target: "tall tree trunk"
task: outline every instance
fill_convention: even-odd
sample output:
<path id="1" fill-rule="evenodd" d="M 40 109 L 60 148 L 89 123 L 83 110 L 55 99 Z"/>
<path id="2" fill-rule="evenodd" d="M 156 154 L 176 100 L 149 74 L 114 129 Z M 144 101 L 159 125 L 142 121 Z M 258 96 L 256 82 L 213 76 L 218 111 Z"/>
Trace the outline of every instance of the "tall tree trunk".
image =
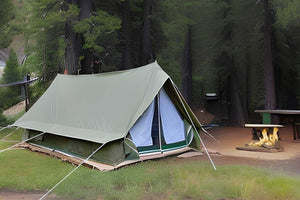
<path id="1" fill-rule="evenodd" d="M 269 110 L 276 109 L 277 105 L 276 95 L 275 80 L 275 75 L 273 63 L 272 46 L 272 22 L 268 0 L 264 0 L 264 11 L 265 13 L 264 18 L 265 16 L 264 22 L 265 20 L 264 29 L 264 64 L 265 86 L 265 109 Z M 278 117 L 274 116 L 272 116 L 272 123 L 278 123 Z"/>
<path id="2" fill-rule="evenodd" d="M 268 1 L 269 0 L 264 0 L 265 21 L 264 30 L 264 64 L 265 84 L 265 109 L 275 109 L 277 105 L 276 97 L 275 82 L 275 76 L 273 64 L 272 47 L 272 23 Z"/>
<path id="3" fill-rule="evenodd" d="M 250 67 L 249 50 L 247 46 L 246 53 L 246 89 L 245 87 L 246 91 L 246 93 L 245 91 L 246 97 L 244 99 L 245 103 L 244 101 L 244 107 L 245 121 L 248 122 L 249 118 L 249 105 L 250 99 L 249 101 L 250 93 L 249 95 L 250 91 Z"/>
<path id="4" fill-rule="evenodd" d="M 80 73 L 83 74 L 89 74 L 93 73 L 93 64 L 92 66 L 93 60 L 93 56 L 92 52 L 88 49 L 83 49 L 84 41 L 83 35 L 81 34 L 80 33 L 79 39 L 79 43 L 81 51 L 80 55 L 83 56 L 83 60 L 81 60 L 81 69 Z M 80 15 L 79 20 L 81 21 L 85 19 L 90 17 L 92 10 L 92 0 L 80 0 L 80 6 L 81 10 L 80 11 Z"/>
<path id="5" fill-rule="evenodd" d="M 151 21 L 150 17 L 152 8 L 152 0 L 144 0 L 143 11 L 143 33 L 142 52 L 142 64 L 144 64 L 144 65 L 152 62 L 156 59 L 155 58 L 152 48 L 151 35 Z"/>
<path id="6" fill-rule="evenodd" d="M 245 115 L 242 102 L 241 101 L 241 97 L 239 92 L 238 83 L 236 72 L 235 68 L 233 66 L 231 69 L 230 77 L 229 82 L 230 80 L 230 101 L 231 99 L 230 112 L 231 114 L 230 119 L 233 124 L 239 124 L 239 126 L 243 126 L 245 123 Z"/>
<path id="7" fill-rule="evenodd" d="M 183 52 L 182 61 L 182 93 L 184 97 L 188 104 L 190 104 L 192 100 L 192 73 L 191 54 L 191 26 L 188 26 L 188 30 L 186 36 L 185 44 Z"/>
<path id="8" fill-rule="evenodd" d="M 77 42 L 77 34 L 72 30 L 72 26 L 70 24 L 66 24 L 65 31 L 66 46 L 65 53 L 65 72 L 66 74 L 73 75 L 77 74 L 79 59 L 79 48 Z"/>
<path id="9" fill-rule="evenodd" d="M 73 31 L 72 26 L 68 23 L 66 23 L 65 28 L 65 39 L 66 43 L 65 54 L 65 74 L 73 75 L 77 74 L 78 69 L 79 57 L 80 54 L 79 53 L 80 49 L 78 45 L 78 34 L 77 34 Z M 75 0 L 67 0 L 66 2 L 69 4 L 77 4 L 77 1 Z"/>
<path id="10" fill-rule="evenodd" d="M 125 0 L 121 5 L 122 21 L 122 30 L 121 28 L 122 34 L 121 36 L 122 40 L 122 65 L 123 69 L 128 69 L 132 68 L 131 54 L 132 42 L 132 30 L 131 23 L 130 6 L 130 2 L 129 0 Z"/>
<path id="11" fill-rule="evenodd" d="M 242 127 L 245 123 L 245 115 L 243 106 L 239 90 L 239 86 L 236 69 L 234 65 L 234 58 L 231 52 L 225 50 L 223 56 L 224 59 L 226 59 L 224 65 L 228 69 L 229 75 L 229 91 L 230 97 L 229 114 L 230 122 L 235 125 L 237 124 Z M 232 24 L 233 24 L 231 20 L 230 19 L 224 27 L 224 41 L 229 41 L 232 45 L 232 32 L 233 28 Z M 225 9 L 224 14 L 224 18 L 231 19 L 232 17 L 230 13 L 231 13 L 231 0 L 225 0 L 228 4 L 229 5 L 227 9 Z"/>

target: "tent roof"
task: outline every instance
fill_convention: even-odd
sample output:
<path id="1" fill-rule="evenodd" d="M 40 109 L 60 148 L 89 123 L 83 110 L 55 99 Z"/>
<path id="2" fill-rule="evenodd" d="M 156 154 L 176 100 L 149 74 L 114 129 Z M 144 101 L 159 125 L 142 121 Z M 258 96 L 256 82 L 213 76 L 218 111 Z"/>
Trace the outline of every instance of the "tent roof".
<path id="1" fill-rule="evenodd" d="M 62 136 L 90 141 L 98 143 L 104 143 L 125 137 L 130 129 L 150 104 L 169 77 L 160 67 L 156 62 L 155 62 L 142 67 L 129 70 L 106 73 L 91 75 L 58 75 L 47 90 L 37 102 L 32 106 L 30 110 L 14 123 L 14 126 L 50 133 Z M 183 97 L 176 95 L 181 99 Z M 200 125 L 198 121 L 195 124 Z"/>
<path id="2" fill-rule="evenodd" d="M 104 143 L 121 138 L 125 137 L 129 130 L 150 104 L 157 94 L 165 82 L 169 77 L 160 67 L 155 61 L 154 63 L 138 68 L 130 70 L 91 75 L 58 75 L 48 89 L 26 114 L 14 123 L 14 126 L 41 131 L 63 136 L 91 141 L 99 143 Z"/>

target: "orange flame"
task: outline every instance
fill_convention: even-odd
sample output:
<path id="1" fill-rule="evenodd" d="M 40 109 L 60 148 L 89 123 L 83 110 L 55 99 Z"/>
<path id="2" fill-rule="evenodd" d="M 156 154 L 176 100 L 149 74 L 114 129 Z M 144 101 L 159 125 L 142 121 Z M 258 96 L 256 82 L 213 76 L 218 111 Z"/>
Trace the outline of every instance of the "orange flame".
<path id="1" fill-rule="evenodd" d="M 268 136 L 267 131 L 267 129 L 263 129 L 262 134 L 263 137 L 258 139 L 261 141 L 257 142 L 253 142 L 253 141 L 248 144 L 251 146 L 260 146 L 265 145 L 270 146 L 274 146 L 277 141 L 278 143 L 278 134 L 277 134 L 279 130 L 278 128 L 274 127 L 273 129 L 273 133 Z"/>

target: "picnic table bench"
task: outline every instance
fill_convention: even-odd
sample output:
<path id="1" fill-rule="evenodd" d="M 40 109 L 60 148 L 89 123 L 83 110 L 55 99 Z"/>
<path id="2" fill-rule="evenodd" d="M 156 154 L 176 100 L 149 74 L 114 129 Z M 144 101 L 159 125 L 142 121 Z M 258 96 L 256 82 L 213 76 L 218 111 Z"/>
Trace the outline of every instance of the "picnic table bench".
<path id="1" fill-rule="evenodd" d="M 282 128 L 283 126 L 284 125 L 270 124 L 245 124 L 244 126 L 247 128 L 252 128 L 252 139 L 255 140 L 259 140 L 260 137 L 262 137 L 262 135 L 261 131 L 266 128 L 267 128 L 271 129 L 276 127 L 277 128 Z"/>

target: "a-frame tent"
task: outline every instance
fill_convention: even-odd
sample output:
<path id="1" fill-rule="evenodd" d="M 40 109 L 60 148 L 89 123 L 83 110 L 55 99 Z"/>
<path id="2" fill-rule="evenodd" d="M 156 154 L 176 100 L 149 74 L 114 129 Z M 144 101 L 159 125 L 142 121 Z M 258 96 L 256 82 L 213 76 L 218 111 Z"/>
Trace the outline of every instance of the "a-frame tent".
<path id="1" fill-rule="evenodd" d="M 104 146 L 91 157 L 95 161 L 113 166 L 120 166 L 125 163 L 134 162 L 153 157 L 161 157 L 190 149 L 200 149 L 200 139 L 199 131 L 203 128 L 173 82 L 155 61 L 145 66 L 129 70 L 91 75 L 58 75 L 47 90 L 37 102 L 18 120 L 13 125 L 28 130 L 23 134 L 23 139 L 28 139 L 42 132 L 46 133 L 31 140 L 30 144 L 54 150 L 66 154 L 82 158 L 86 158 L 101 145 Z"/>

